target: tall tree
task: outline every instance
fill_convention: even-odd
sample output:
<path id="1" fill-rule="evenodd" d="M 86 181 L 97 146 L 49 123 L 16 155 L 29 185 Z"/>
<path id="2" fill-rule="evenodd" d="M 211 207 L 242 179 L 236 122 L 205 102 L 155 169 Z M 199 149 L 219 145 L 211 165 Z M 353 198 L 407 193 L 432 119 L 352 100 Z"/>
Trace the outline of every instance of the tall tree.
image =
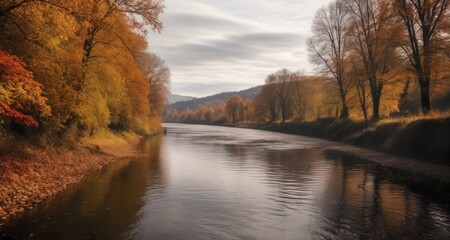
<path id="1" fill-rule="evenodd" d="M 236 95 L 234 95 L 227 100 L 226 103 L 225 107 L 227 116 L 229 122 L 234 123 L 240 122 L 243 120 L 244 116 L 244 104 L 243 100 L 240 96 Z"/>
<path id="2" fill-rule="evenodd" d="M 312 25 L 313 36 L 307 41 L 308 49 L 310 53 L 310 61 L 318 64 L 325 73 L 332 75 L 337 84 L 339 92 L 342 108 L 341 117 L 346 119 L 349 115 L 347 103 L 347 96 L 349 85 L 344 73 L 344 66 L 346 46 L 345 45 L 345 33 L 348 15 L 345 9 L 344 3 L 340 0 L 335 0 L 326 7 L 323 7 L 317 11 Z"/>
<path id="3" fill-rule="evenodd" d="M 352 80 L 353 85 L 356 89 L 358 100 L 359 105 L 363 114 L 364 119 L 366 124 L 368 123 L 368 111 L 371 105 L 370 96 L 369 98 L 370 93 L 368 83 L 366 80 L 366 75 L 363 71 L 364 67 L 360 66 L 361 62 L 361 61 L 356 60 L 356 56 L 354 56 L 351 61 L 351 67 L 349 71 L 349 76 Z"/>
<path id="4" fill-rule="evenodd" d="M 346 5 L 350 15 L 350 26 L 348 34 L 352 41 L 353 48 L 359 56 L 362 61 L 364 69 L 366 73 L 369 84 L 372 101 L 372 119 L 379 119 L 380 105 L 383 89 L 388 80 L 381 76 L 389 72 L 392 66 L 389 62 L 395 54 L 395 50 L 397 46 L 393 44 L 397 31 L 397 25 L 393 16 L 391 8 L 387 0 L 346 0 Z"/>
<path id="5" fill-rule="evenodd" d="M 394 0 L 395 6 L 403 22 L 407 32 L 409 41 L 409 45 L 402 46 L 407 55 L 410 63 L 414 68 L 420 88 L 421 102 L 422 112 L 426 114 L 431 110 L 430 91 L 431 72 L 433 61 L 433 54 L 439 42 L 439 30 L 444 19 L 448 13 L 450 2 L 449 0 Z"/>
<path id="6" fill-rule="evenodd" d="M 144 53 L 140 55 L 139 60 L 141 68 L 144 72 L 149 83 L 150 87 L 149 95 L 148 99 L 150 104 L 150 111 L 153 116 L 160 116 L 163 110 L 168 97 L 169 92 L 170 76 L 170 70 L 165 66 L 164 62 L 161 58 L 154 54 L 150 53 Z"/>
<path id="7" fill-rule="evenodd" d="M 281 114 L 282 122 L 285 122 L 290 117 L 291 111 L 290 91 L 290 87 L 293 81 L 297 79 L 297 75 L 286 69 L 282 69 L 270 75 L 266 78 L 266 85 L 269 85 L 269 89 L 272 91 L 276 101 Z"/>
<path id="8" fill-rule="evenodd" d="M 253 101 L 253 106 L 254 104 L 256 118 L 262 121 L 277 121 L 279 117 L 279 110 L 275 95 L 273 90 L 270 85 L 266 84 L 267 85 L 263 85 L 258 93 L 255 97 Z"/>

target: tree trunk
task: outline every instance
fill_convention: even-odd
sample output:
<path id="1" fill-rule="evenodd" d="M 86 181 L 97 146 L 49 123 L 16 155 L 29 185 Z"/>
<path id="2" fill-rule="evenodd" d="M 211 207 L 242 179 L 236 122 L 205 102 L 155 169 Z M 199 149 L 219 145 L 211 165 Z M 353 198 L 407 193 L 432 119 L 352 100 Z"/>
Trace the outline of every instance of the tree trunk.
<path id="1" fill-rule="evenodd" d="M 431 56 L 430 45 L 430 40 L 431 36 L 429 26 L 427 25 L 423 27 L 423 50 L 424 54 L 423 61 L 423 71 L 421 79 L 419 77 L 419 82 L 421 89 L 421 99 L 422 113 L 425 114 L 429 113 L 431 109 L 430 96 L 430 81 L 431 75 L 430 77 L 431 67 L 431 59 L 430 54 Z"/>
<path id="2" fill-rule="evenodd" d="M 372 95 L 373 102 L 372 106 L 373 104 L 373 112 L 372 119 L 377 120 L 379 119 L 379 111 L 380 99 L 380 95 L 376 93 Z"/>
<path id="3" fill-rule="evenodd" d="M 339 88 L 341 101 L 342 103 L 342 111 L 340 117 L 341 118 L 345 119 L 349 117 L 349 112 L 348 107 L 346 103 L 346 96 L 344 92 L 343 86 L 340 86 Z"/>
<path id="4" fill-rule="evenodd" d="M 344 103 L 342 107 L 342 110 L 340 118 L 347 119 L 349 116 L 349 112 L 348 108 L 345 103 Z"/>
<path id="5" fill-rule="evenodd" d="M 427 79 L 421 78 L 423 79 L 419 79 L 419 81 L 421 89 L 421 101 L 422 113 L 425 114 L 429 113 L 431 109 L 430 95 L 430 91 L 429 84 L 430 84 L 429 79 Z"/>
<path id="6" fill-rule="evenodd" d="M 367 127 L 368 123 L 368 118 L 367 109 L 365 108 L 362 109 L 363 112 L 365 124 Z"/>

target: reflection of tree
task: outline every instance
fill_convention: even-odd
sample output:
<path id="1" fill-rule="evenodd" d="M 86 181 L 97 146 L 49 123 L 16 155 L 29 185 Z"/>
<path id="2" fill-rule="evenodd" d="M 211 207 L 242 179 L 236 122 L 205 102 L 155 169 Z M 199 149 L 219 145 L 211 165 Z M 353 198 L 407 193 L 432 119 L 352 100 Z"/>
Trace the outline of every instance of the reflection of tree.
<path id="1" fill-rule="evenodd" d="M 62 196 L 62 200 L 56 200 L 55 204 L 59 204 L 58 206 L 30 216 L 33 219 L 44 219 L 44 221 L 33 222 L 25 219 L 11 228 L 18 237 L 26 237 L 32 232 L 35 237 L 44 236 L 48 239 L 95 239 L 99 238 L 106 239 L 119 239 L 125 237 L 120 235 L 127 231 L 128 227 L 135 222 L 137 213 L 143 203 L 142 200 L 148 188 L 157 189 L 164 189 L 165 179 L 160 157 L 160 149 L 161 137 L 155 137 L 142 142 L 142 148 L 145 153 L 145 157 L 130 159 L 121 159 L 109 165 L 105 170 L 85 181 L 79 189 L 74 189 L 72 194 Z"/>
<path id="2" fill-rule="evenodd" d="M 141 149 L 145 152 L 147 157 L 150 161 L 147 161 L 148 166 L 146 166 L 149 171 L 147 174 L 148 175 L 147 184 L 147 189 L 151 189 L 164 190 L 168 176 L 166 176 L 167 172 L 164 172 L 165 168 L 164 168 L 160 153 L 161 149 L 161 143 L 162 137 L 157 135 L 156 137 L 152 137 L 141 143 Z"/>
<path id="3" fill-rule="evenodd" d="M 430 216 L 427 204 L 417 197 L 406 188 L 392 183 L 386 179 L 381 178 L 383 176 L 376 168 L 374 172 L 366 166 L 361 166 L 351 162 L 343 160 L 344 161 L 337 161 L 333 166 L 333 174 L 327 177 L 326 188 L 320 199 L 318 204 L 324 216 L 320 231 L 325 230 L 325 233 L 321 232 L 320 234 L 331 235 L 338 238 L 373 239 L 398 239 L 423 237 L 425 233 L 434 236 L 445 236 L 446 233 L 437 231 L 432 226 L 436 224 Z"/>

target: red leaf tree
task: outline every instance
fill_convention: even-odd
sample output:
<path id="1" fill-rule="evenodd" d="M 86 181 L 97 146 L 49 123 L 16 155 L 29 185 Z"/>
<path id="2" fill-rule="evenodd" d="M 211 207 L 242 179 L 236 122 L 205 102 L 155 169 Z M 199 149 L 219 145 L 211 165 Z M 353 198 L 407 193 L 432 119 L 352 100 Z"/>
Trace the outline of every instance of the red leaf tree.
<path id="1" fill-rule="evenodd" d="M 43 95 L 42 85 L 33 79 L 33 74 L 25 69 L 25 63 L 16 56 L 0 50 L 0 119 L 9 120 L 25 126 L 32 126 L 37 127 L 38 123 L 37 119 L 46 117 L 50 115 L 50 108 L 46 102 L 47 100 Z"/>

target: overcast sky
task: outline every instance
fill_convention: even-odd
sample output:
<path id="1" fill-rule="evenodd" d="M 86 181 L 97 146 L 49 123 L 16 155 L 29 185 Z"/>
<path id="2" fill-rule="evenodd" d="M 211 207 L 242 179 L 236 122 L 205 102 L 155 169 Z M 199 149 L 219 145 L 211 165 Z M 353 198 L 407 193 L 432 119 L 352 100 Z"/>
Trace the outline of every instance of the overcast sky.
<path id="1" fill-rule="evenodd" d="M 160 34 L 151 32 L 149 36 L 150 50 L 163 58 L 171 71 L 171 93 L 200 97 L 226 91 L 240 90 L 263 84 L 266 76 L 282 68 L 286 68 L 293 71 L 300 70 L 311 72 L 314 68 L 308 61 L 305 41 L 309 37 L 312 20 L 317 9 L 326 4 L 331 0 L 197 0 L 165 0 L 165 12 L 160 16 L 165 28 Z"/>

